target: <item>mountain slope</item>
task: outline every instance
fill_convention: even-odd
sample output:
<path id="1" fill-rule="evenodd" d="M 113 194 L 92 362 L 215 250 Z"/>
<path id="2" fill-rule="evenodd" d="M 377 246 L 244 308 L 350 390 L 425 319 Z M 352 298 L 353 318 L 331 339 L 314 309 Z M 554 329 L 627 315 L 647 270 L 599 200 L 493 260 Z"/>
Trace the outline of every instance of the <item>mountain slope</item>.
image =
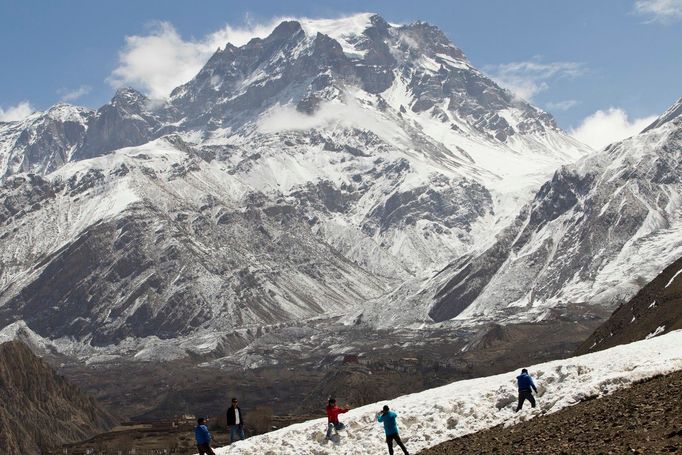
<path id="1" fill-rule="evenodd" d="M 1 453 L 9 455 L 22 455 L 44 453 L 46 449 L 57 447 L 64 443 L 84 439 L 96 433 L 110 429 L 116 421 L 91 398 L 86 396 L 59 376 L 45 363 L 33 355 L 27 347 L 18 342 L 0 343 L 0 448 Z"/>
<path id="2" fill-rule="evenodd" d="M 589 399 L 553 414 L 542 416 L 511 426 L 500 426 L 461 437 L 418 452 L 422 455 L 439 455 L 469 452 L 480 454 L 538 454 L 571 452 L 589 455 L 608 453 L 675 453 L 682 444 L 682 402 L 679 398 L 679 390 L 682 385 L 682 371 L 644 381 L 595 400 Z"/>
<path id="3" fill-rule="evenodd" d="M 590 151 L 558 128 L 550 115 L 514 97 L 476 69 L 439 29 L 428 24 L 392 25 L 375 15 L 363 14 L 335 21 L 319 20 L 285 21 L 267 37 L 219 49 L 192 80 L 177 88 L 166 102 L 154 102 L 133 89 L 120 89 L 109 104 L 84 114 L 79 136 L 62 161 L 32 158 L 33 167 L 5 167 L 0 192 L 1 212 L 0 325 L 22 320 L 44 337 L 67 337 L 98 345 L 118 342 L 127 337 L 174 337 L 214 330 L 293 322 L 312 317 L 347 315 L 381 298 L 404 281 L 416 285 L 458 257 L 487 246 L 556 167 Z M 4 124 L 2 157 L 27 157 L 13 138 L 30 130 L 31 122 Z M 46 132 L 45 141 L 55 139 L 55 133 Z"/>
<path id="4" fill-rule="evenodd" d="M 608 147 L 601 153 L 586 157 L 574 165 L 562 167 L 539 191 L 532 202 L 522 209 L 515 221 L 498 236 L 498 241 L 484 253 L 460 260 L 445 270 L 430 315 L 438 320 L 452 318 L 468 319 L 481 317 L 504 318 L 519 315 L 524 318 L 542 317 L 548 308 L 575 302 L 585 302 L 612 308 L 632 297 L 639 289 L 682 254 L 680 230 L 682 225 L 682 166 L 678 152 L 682 146 L 682 117 L 670 118 L 666 113 L 656 127 Z"/>
<path id="5" fill-rule="evenodd" d="M 10 220 L 32 228 L 6 231 L 4 255 L 6 287 L 0 298 L 0 318 L 9 323 L 18 313 L 34 331 L 53 338 L 69 336 L 99 344 L 115 343 L 129 336 L 170 338 L 208 328 L 227 330 L 246 325 L 282 322 L 338 311 L 352 303 L 381 295 L 391 280 L 370 274 L 345 258 L 314 236 L 304 217 L 299 217 L 295 206 L 266 199 L 246 187 L 219 167 L 184 151 L 163 138 L 154 143 L 64 167 L 48 180 L 35 176 L 19 183 L 15 178 L 7 181 L 16 198 L 37 192 L 23 187 L 46 188 L 36 210 L 15 214 Z M 50 218 L 64 228 L 55 232 Z M 97 199 L 87 196 L 97 192 Z"/>

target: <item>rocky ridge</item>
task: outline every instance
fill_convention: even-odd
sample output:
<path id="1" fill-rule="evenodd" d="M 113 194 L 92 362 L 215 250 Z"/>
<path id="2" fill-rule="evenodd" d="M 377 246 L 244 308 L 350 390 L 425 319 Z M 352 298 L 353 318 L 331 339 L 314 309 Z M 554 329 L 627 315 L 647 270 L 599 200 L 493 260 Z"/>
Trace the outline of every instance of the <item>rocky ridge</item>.
<path id="1" fill-rule="evenodd" d="M 116 422 L 115 418 L 105 410 L 90 397 L 85 395 L 52 370 L 48 365 L 34 355 L 26 346 L 18 342 L 0 343 L 0 452 L 9 455 L 23 455 L 44 453 L 47 449 L 57 447 L 66 442 L 81 440 L 111 428 Z"/>

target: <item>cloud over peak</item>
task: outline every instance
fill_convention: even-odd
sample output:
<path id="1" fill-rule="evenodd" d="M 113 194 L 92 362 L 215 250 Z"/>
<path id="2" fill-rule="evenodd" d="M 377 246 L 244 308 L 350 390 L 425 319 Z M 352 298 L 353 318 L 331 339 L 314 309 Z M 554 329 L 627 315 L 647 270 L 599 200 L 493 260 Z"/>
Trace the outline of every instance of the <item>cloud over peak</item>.
<path id="1" fill-rule="evenodd" d="M 239 46 L 244 44 L 254 37 L 266 37 L 282 19 L 275 19 L 265 24 L 248 23 L 240 28 L 228 25 L 199 39 L 185 40 L 170 22 L 161 21 L 150 24 L 149 33 L 145 35 L 126 36 L 124 47 L 119 53 L 117 66 L 107 80 L 113 87 L 132 86 L 141 90 L 152 98 L 166 98 L 174 88 L 190 80 L 201 68 L 215 51 L 229 43 Z"/>
<path id="2" fill-rule="evenodd" d="M 649 21 L 653 22 L 670 23 L 682 19 L 682 0 L 637 0 L 635 3 L 634 12 L 641 15 L 649 17 Z"/>
<path id="3" fill-rule="evenodd" d="M 5 109 L 5 108 L 0 107 L 0 121 L 4 122 L 17 121 L 22 120 L 27 117 L 36 110 L 28 101 L 22 101 L 15 105 L 16 106 L 11 106 Z"/>
<path id="4" fill-rule="evenodd" d="M 531 102 L 534 96 L 548 89 L 551 82 L 559 78 L 574 78 L 582 75 L 587 71 L 582 63 L 562 61 L 544 63 L 537 59 L 526 61 L 514 62 L 485 67 L 492 78 L 503 87 L 509 90 L 516 96 Z"/>
<path id="5" fill-rule="evenodd" d="M 60 96 L 60 101 L 68 102 L 73 101 L 82 97 L 88 94 L 92 91 L 92 87 L 86 85 L 82 85 L 76 89 L 69 89 L 63 88 L 57 91 Z"/>
<path id="6" fill-rule="evenodd" d="M 570 131 L 571 135 L 580 141 L 590 146 L 596 150 L 600 150 L 610 144 L 624 139 L 639 133 L 647 126 L 655 120 L 657 116 L 651 116 L 640 118 L 630 119 L 627 113 L 621 108 L 610 107 L 606 110 L 599 110 L 584 119 L 578 127 Z"/>

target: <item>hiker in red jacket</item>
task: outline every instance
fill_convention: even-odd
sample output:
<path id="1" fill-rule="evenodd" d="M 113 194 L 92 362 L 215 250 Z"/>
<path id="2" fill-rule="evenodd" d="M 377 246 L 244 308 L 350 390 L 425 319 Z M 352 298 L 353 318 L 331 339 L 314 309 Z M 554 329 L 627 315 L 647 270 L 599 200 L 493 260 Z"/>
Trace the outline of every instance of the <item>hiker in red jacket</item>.
<path id="1" fill-rule="evenodd" d="M 341 408 L 336 405 L 336 401 L 334 398 L 330 398 L 327 406 L 326 411 L 328 419 L 328 427 L 326 437 L 326 439 L 331 439 L 333 429 L 338 435 L 338 431 L 344 429 L 345 425 L 342 423 L 340 423 L 338 418 L 339 414 L 345 413 L 349 411 L 349 408 Z"/>

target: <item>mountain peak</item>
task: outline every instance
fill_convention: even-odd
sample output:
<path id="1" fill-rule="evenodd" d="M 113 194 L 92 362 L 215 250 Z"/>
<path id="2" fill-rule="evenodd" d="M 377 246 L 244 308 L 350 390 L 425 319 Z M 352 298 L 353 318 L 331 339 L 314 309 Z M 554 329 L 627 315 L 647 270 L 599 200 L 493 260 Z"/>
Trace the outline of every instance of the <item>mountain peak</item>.
<path id="1" fill-rule="evenodd" d="M 122 87 L 117 90 L 114 96 L 111 101 L 111 104 L 116 105 L 138 105 L 141 103 L 145 103 L 149 100 L 145 95 L 138 91 L 132 88 L 128 87 Z"/>
<path id="2" fill-rule="evenodd" d="M 277 25 L 270 35 L 262 41 L 270 41 L 277 40 L 286 39 L 299 33 L 302 29 L 301 25 L 298 21 L 292 20 L 287 20 L 289 21 L 284 21 Z"/>
<path id="3" fill-rule="evenodd" d="M 642 132 L 643 133 L 648 131 L 659 127 L 675 119 L 675 118 L 682 117 L 682 97 L 681 97 L 660 116 L 651 124 L 645 128 Z"/>
<path id="4" fill-rule="evenodd" d="M 66 103 L 60 103 L 51 107 L 45 114 L 52 119 L 63 122 L 69 121 L 79 123 L 83 123 L 87 116 L 93 112 L 91 109 L 86 108 Z"/>

